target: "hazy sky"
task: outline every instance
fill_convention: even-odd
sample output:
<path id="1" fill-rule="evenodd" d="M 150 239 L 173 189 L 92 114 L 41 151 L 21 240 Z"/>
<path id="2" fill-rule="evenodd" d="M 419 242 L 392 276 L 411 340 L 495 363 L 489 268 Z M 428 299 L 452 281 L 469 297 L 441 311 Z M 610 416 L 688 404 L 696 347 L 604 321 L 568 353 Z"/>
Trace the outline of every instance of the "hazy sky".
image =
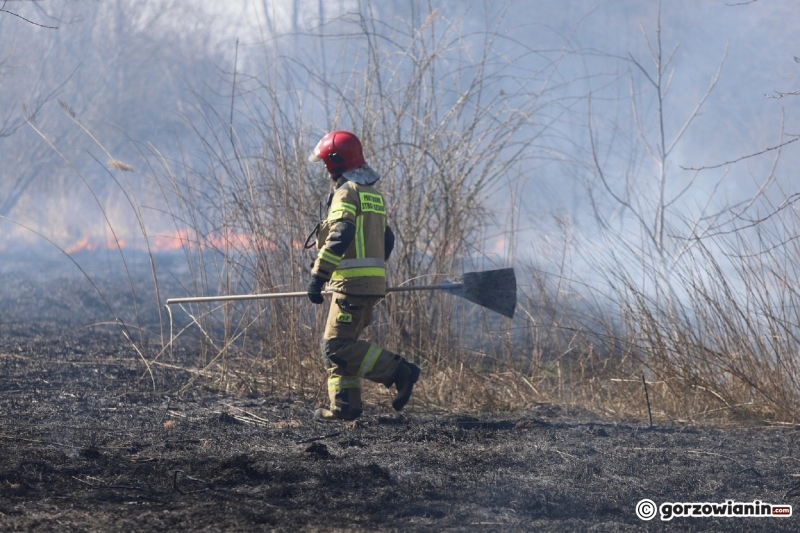
<path id="1" fill-rule="evenodd" d="M 237 38 L 240 42 L 239 63 L 242 69 L 263 65 L 263 42 L 273 34 L 333 27 L 332 20 L 352 11 L 371 9 L 374 15 L 392 24 L 408 16 L 424 21 L 432 7 L 440 20 L 457 25 L 464 34 L 487 27 L 498 28 L 505 41 L 499 45 L 512 51 L 516 42 L 543 50 L 567 49 L 573 52 L 560 63 L 558 77 L 569 82 L 571 95 L 593 94 L 600 146 L 610 146 L 609 124 L 616 124 L 615 155 L 608 160 L 610 175 L 624 176 L 628 157 L 635 160 L 639 170 L 646 171 L 646 155 L 630 153 L 636 145 L 636 127 L 631 121 L 630 87 L 645 95 L 646 79 L 630 59 L 634 59 L 652 73 L 646 38 L 654 44 L 657 12 L 656 0 L 513 0 L 509 2 L 458 1 L 426 2 L 403 0 L 388 2 L 298 0 L 268 1 L 145 0 L 135 4 L 140 16 L 120 19 L 122 25 L 149 19 L 140 15 L 171 5 L 179 7 L 158 19 L 150 31 L 202 35 L 202 45 L 215 52 L 230 71 Z M 796 0 L 762 0 L 738 3 L 734 0 L 668 0 L 663 4 L 661 37 L 666 54 L 675 51 L 670 92 L 665 102 L 667 136 L 677 132 L 708 86 L 724 56 L 725 63 L 716 89 L 673 156 L 671 171 L 682 180 L 678 166 L 714 165 L 777 145 L 782 115 L 786 134 L 800 134 L 798 97 L 772 98 L 767 96 L 800 89 L 800 48 L 795 41 L 800 7 Z M 578 216 L 585 208 L 584 185 L 593 178 L 585 167 L 588 147 L 586 103 L 580 103 L 559 127 L 558 150 L 576 149 L 562 164 L 546 164 L 532 175 L 529 203 L 532 212 Z M 33 20 L 54 24 L 40 11 L 69 12 L 71 18 L 60 21 L 58 30 L 37 29 L 7 14 L 0 14 L 0 42 L 13 60 L 22 43 L 57 35 L 56 46 L 67 46 L 85 30 L 79 11 L 92 3 L 49 0 L 32 4 L 15 2 L 8 7 Z M 148 132 L 158 131 L 159 116 L 166 120 L 179 104 L 169 103 L 164 112 L 148 112 L 146 127 L 137 130 L 127 125 L 143 116 L 129 110 L 150 108 L 157 97 L 142 93 L 129 95 L 130 103 L 117 117 L 111 107 L 96 126 L 117 125 L 138 142 L 149 142 Z M 759 156 L 729 169 L 720 198 L 734 199 L 755 190 L 771 160 Z M 69 103 L 79 100 L 82 92 L 101 91 L 105 78 L 86 78 L 64 87 L 58 97 Z M 113 64 L 97 65 L 90 62 L 91 50 L 78 49 L 73 62 L 82 74 L 103 67 L 110 74 L 127 60 L 124 51 Z M 201 87 L 219 73 L 181 73 L 181 64 L 165 75 L 174 76 L 176 87 Z M 793 145 L 787 149 L 777 177 L 787 190 L 793 185 L 798 150 Z M 0 158 L 24 159 L 19 147 L 0 139 Z M 281 53 L 299 58 L 319 57 L 320 49 L 294 49 L 284 44 Z M 724 168 L 699 181 L 699 197 L 708 192 L 724 172 Z M 652 97 L 641 96 L 638 101 L 645 124 L 654 111 Z M 0 94 L 3 109 L 19 109 L 22 102 Z M 341 43 L 330 40 L 331 56 Z M 106 39 L 94 39 L 95 46 L 105 46 Z M 140 67 L 126 64 L 127 71 Z M 136 79 L 135 70 L 126 74 Z M 120 144 L 128 141 L 119 135 Z"/>
<path id="2" fill-rule="evenodd" d="M 677 131 L 708 86 L 724 57 L 724 66 L 717 86 L 684 143 L 675 152 L 677 161 L 686 166 L 709 165 L 731 160 L 778 143 L 781 116 L 785 113 L 786 133 L 800 133 L 798 97 L 768 98 L 778 92 L 789 92 L 800 88 L 800 47 L 796 42 L 800 5 L 794 0 L 759 0 L 747 3 L 734 0 L 669 0 L 662 4 L 662 42 L 666 54 L 675 50 L 672 86 L 668 98 L 670 125 Z M 491 25 L 498 24 L 504 34 L 528 45 L 542 48 L 565 47 L 588 52 L 564 61 L 561 68 L 564 78 L 589 77 L 579 88 L 618 98 L 619 108 L 629 108 L 629 69 L 643 83 L 631 62 L 608 56 L 633 57 L 648 69 L 652 67 L 643 31 L 654 46 L 658 2 L 641 0 L 514 0 L 507 2 L 457 1 L 430 3 L 442 17 L 462 24 L 466 31 L 483 27 L 488 13 Z M 243 46 L 258 42 L 266 31 L 263 14 L 265 2 L 225 2 L 201 9 L 215 9 L 214 21 L 222 44 L 240 38 Z M 289 31 L 294 24 L 306 29 L 319 25 L 318 0 L 302 2 L 266 2 L 279 28 Z M 383 3 L 373 9 L 388 20 L 408 16 L 412 11 L 423 20 L 429 10 L 427 2 L 400 1 Z M 344 2 L 325 2 L 325 16 L 328 20 L 367 3 L 352 0 Z M 612 88 L 604 87 L 611 75 L 620 79 Z M 209 3 L 197 2 L 199 8 Z"/>
<path id="3" fill-rule="evenodd" d="M 676 77 L 677 87 L 690 94 L 701 92 L 728 48 L 727 57 L 717 96 L 710 103 L 714 109 L 737 105 L 741 108 L 743 124 L 753 121 L 749 114 L 773 113 L 788 101 L 777 103 L 763 97 L 776 91 L 790 91 L 800 87 L 800 64 L 794 58 L 800 54 L 796 41 L 800 7 L 794 0 L 761 0 L 738 2 L 734 0 L 669 0 L 662 4 L 662 36 L 665 50 L 680 44 L 673 64 L 684 74 Z M 642 27 L 653 40 L 658 2 L 647 0 L 512 0 L 508 2 L 491 2 L 488 12 L 498 20 L 502 30 L 528 44 L 543 47 L 561 46 L 568 36 L 573 46 L 624 56 L 630 53 L 641 59 L 647 57 Z M 194 0 L 199 9 L 213 13 L 209 20 L 220 43 L 232 43 L 237 37 L 244 43 L 257 43 L 267 30 L 263 15 L 265 3 L 277 22 L 278 31 L 289 31 L 292 26 L 292 1 L 263 2 L 237 1 L 211 3 Z M 483 1 L 430 2 L 447 19 L 464 22 L 466 27 L 482 28 L 487 11 Z M 400 1 L 379 3 L 375 10 L 389 20 L 406 16 L 413 10 L 424 18 L 428 11 L 427 2 Z M 297 21 L 303 30 L 319 25 L 318 0 L 299 1 Z M 328 20 L 354 9 L 363 2 L 350 0 L 339 2 L 324 2 L 324 14 Z M 594 71 L 591 59 L 585 58 L 585 69 Z"/>

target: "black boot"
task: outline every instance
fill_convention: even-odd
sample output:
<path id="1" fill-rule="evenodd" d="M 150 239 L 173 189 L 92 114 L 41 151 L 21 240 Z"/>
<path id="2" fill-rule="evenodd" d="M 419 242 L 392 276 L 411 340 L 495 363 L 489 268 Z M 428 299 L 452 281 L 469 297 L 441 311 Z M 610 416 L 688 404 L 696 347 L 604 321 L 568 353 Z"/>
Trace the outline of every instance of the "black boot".
<path id="1" fill-rule="evenodd" d="M 392 402 L 393 408 L 397 411 L 401 411 L 409 401 L 412 393 L 414 384 L 418 381 L 420 374 L 420 367 L 407 361 L 403 361 L 398 368 L 396 376 L 393 383 L 397 389 L 397 393 Z"/>
<path id="2" fill-rule="evenodd" d="M 329 395 L 331 402 L 330 408 L 320 408 L 315 411 L 314 416 L 315 420 L 320 421 L 330 421 L 335 420 L 352 421 L 358 418 L 362 413 L 361 392 L 360 388 L 350 388 L 338 390 L 329 389 Z"/>
<path id="3" fill-rule="evenodd" d="M 332 411 L 326 408 L 317 408 L 314 413 L 314 419 L 321 422 L 334 421 L 352 421 L 357 419 L 361 414 L 361 410 L 348 412 L 336 411 Z"/>

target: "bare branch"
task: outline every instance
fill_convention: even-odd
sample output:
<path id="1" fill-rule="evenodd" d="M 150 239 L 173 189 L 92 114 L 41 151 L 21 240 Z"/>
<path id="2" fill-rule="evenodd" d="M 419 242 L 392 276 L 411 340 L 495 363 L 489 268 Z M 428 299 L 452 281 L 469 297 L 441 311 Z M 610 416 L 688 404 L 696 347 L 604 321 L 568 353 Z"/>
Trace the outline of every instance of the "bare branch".
<path id="1" fill-rule="evenodd" d="M 728 47 L 726 44 L 725 52 L 716 72 L 709 85 L 706 92 L 698 102 L 694 109 L 685 122 L 681 129 L 675 137 L 670 145 L 665 152 L 665 156 L 671 152 L 682 137 L 691 123 L 698 114 L 703 105 L 710 95 L 719 80 L 721 73 L 727 55 Z"/>
<path id="2" fill-rule="evenodd" d="M 756 219 L 749 220 L 746 225 L 734 228 L 730 230 L 720 231 L 708 235 L 714 236 L 725 235 L 736 233 L 746 229 L 755 227 L 765 222 L 787 208 L 795 205 L 800 199 L 800 193 L 794 193 L 785 199 L 774 211 L 763 217 Z M 697 239 L 702 238 L 698 235 Z"/>
<path id="3" fill-rule="evenodd" d="M 743 160 L 759 156 L 771 151 L 778 150 L 800 139 L 800 135 L 785 143 L 781 143 L 775 146 L 767 148 L 757 153 L 746 155 L 736 159 L 715 165 L 696 167 L 687 167 L 681 166 L 680 168 L 684 170 L 694 171 L 714 169 L 729 165 L 734 164 Z"/>
<path id="4" fill-rule="evenodd" d="M 735 233 L 748 228 L 756 226 L 776 214 L 784 208 L 786 203 L 790 201 L 794 203 L 792 199 L 795 195 L 791 195 L 787 201 L 776 209 L 773 213 L 763 219 L 747 225 L 743 227 L 737 227 L 730 231 L 720 231 L 719 228 L 726 226 L 738 219 L 743 219 L 743 216 L 766 191 L 769 185 L 774 181 L 775 175 L 780 157 L 780 150 L 778 150 L 774 157 L 771 169 L 767 176 L 756 191 L 749 200 L 732 206 L 725 207 L 712 216 L 714 222 L 707 224 L 705 229 L 700 236 L 696 232 L 693 227 L 692 233 L 697 240 L 708 237 L 714 237 L 731 233 Z M 779 138 L 782 138 L 784 134 L 784 119 L 782 116 L 781 127 Z M 726 221 L 718 222 L 723 214 L 730 214 Z"/>
<path id="5" fill-rule="evenodd" d="M 50 26 L 38 23 L 24 17 L 16 13 L 6 10 L 6 5 L 8 2 L 8 0 L 4 0 L 3 4 L 0 7 L 0 13 L 6 13 L 13 16 L 17 17 L 33 25 L 48 29 L 58 29 L 58 26 Z"/>
<path id="6" fill-rule="evenodd" d="M 632 112 L 635 124 L 636 124 L 640 139 L 647 152 L 655 161 L 659 161 L 659 156 L 651 146 L 648 140 L 640 119 L 638 111 L 638 107 L 636 103 L 633 79 L 631 78 L 629 85 L 629 91 L 631 102 Z"/>
<path id="7" fill-rule="evenodd" d="M 641 71 L 654 87 L 656 87 L 659 85 L 653 79 L 644 67 L 634 58 L 632 54 L 629 54 L 628 59 L 631 62 Z"/>
<path id="8" fill-rule="evenodd" d="M 778 99 L 783 98 L 787 96 L 793 96 L 800 95 L 800 89 L 785 93 L 777 92 L 777 91 L 772 95 L 767 94 L 766 97 L 770 99 Z"/>

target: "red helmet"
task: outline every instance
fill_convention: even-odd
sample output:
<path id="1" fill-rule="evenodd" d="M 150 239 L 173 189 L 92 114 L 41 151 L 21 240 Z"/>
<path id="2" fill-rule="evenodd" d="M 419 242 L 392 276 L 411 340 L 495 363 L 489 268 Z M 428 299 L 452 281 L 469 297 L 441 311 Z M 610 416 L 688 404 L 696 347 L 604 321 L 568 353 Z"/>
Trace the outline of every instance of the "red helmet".
<path id="1" fill-rule="evenodd" d="M 334 131 L 324 136 L 316 146 L 308 159 L 312 162 L 323 160 L 330 175 L 336 176 L 360 167 L 366 164 L 359 139 L 352 133 L 345 131 Z"/>

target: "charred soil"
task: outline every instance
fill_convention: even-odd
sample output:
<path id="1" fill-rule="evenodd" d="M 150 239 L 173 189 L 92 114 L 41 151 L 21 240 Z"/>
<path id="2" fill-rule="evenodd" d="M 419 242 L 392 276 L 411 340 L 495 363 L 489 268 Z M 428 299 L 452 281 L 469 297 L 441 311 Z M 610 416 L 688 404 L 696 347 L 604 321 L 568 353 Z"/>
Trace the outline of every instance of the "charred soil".
<path id="1" fill-rule="evenodd" d="M 401 415 L 372 408 L 355 424 L 324 424 L 312 421 L 313 406 L 301 398 L 227 395 L 198 385 L 178 394 L 186 374 L 161 371 L 155 389 L 134 351 L 115 328 L 103 325 L 84 327 L 104 311 L 87 297 L 75 298 L 87 288 L 62 281 L 29 283 L 4 272 L 0 330 L 0 529 L 4 531 L 561 531 L 723 530 L 730 531 L 797 531 L 797 518 L 689 518 L 643 521 L 635 513 L 636 503 L 647 497 L 655 502 L 763 502 L 794 505 L 800 494 L 800 459 L 797 455 L 798 428 L 650 426 L 645 422 L 604 420 L 580 409 L 538 403 L 521 412 L 469 414 L 422 412 L 411 403 Z"/>

